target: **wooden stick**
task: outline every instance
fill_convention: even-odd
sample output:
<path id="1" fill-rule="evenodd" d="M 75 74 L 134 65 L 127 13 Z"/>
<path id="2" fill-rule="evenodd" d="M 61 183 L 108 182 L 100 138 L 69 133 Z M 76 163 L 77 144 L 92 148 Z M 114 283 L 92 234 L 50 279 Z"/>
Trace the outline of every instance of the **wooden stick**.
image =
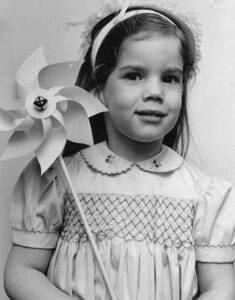
<path id="1" fill-rule="evenodd" d="M 95 240 L 88 223 L 85 215 L 82 208 L 81 204 L 79 200 L 73 184 L 71 178 L 69 174 L 63 158 L 60 155 L 59 159 L 64 173 L 69 185 L 74 199 L 78 209 L 84 226 L 89 239 L 96 258 L 100 269 L 104 279 L 106 285 L 112 300 L 117 300 L 109 280 L 108 278 L 99 253 Z"/>

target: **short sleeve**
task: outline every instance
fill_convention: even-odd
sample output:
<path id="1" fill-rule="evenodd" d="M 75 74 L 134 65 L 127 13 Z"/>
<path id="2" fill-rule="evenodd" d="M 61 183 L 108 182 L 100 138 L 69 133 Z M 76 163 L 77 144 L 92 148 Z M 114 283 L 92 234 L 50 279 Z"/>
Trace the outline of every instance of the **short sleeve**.
<path id="1" fill-rule="evenodd" d="M 12 233 L 12 243 L 27 247 L 51 249 L 56 247 L 57 242 L 63 219 L 63 197 L 65 189 L 65 185 L 61 178 L 60 173 L 62 172 L 57 172 L 58 164 L 56 163 L 44 174 L 40 176 L 40 166 L 35 158 L 26 168 L 21 175 L 16 184 L 13 194 L 11 209 Z"/>
<path id="2" fill-rule="evenodd" d="M 200 199 L 198 205 L 194 223 L 194 235 L 196 256 L 196 260 L 202 262 L 231 262 L 235 261 L 235 192 L 230 183 L 227 182 L 218 178 L 212 178 L 206 190 Z"/>

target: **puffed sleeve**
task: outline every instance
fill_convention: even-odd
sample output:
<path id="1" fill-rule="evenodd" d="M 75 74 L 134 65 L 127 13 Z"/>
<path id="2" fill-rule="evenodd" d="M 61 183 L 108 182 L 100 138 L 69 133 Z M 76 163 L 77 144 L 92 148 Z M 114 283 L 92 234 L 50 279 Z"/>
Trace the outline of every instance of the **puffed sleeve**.
<path id="1" fill-rule="evenodd" d="M 235 192 L 230 183 L 218 178 L 212 178 L 206 190 L 199 201 L 195 218 L 194 227 L 194 235 L 196 256 L 196 260 L 202 262 L 231 262 L 235 261 Z"/>
<path id="2" fill-rule="evenodd" d="M 25 169 L 18 180 L 14 190 L 11 208 L 12 234 L 12 243 L 27 247 L 51 249 L 56 248 L 56 245 L 63 220 L 63 197 L 65 190 L 64 180 L 62 180 L 61 172 L 57 172 L 58 168 L 58 163 L 55 163 L 44 175 L 40 176 L 40 168 L 38 163 L 35 158 Z"/>

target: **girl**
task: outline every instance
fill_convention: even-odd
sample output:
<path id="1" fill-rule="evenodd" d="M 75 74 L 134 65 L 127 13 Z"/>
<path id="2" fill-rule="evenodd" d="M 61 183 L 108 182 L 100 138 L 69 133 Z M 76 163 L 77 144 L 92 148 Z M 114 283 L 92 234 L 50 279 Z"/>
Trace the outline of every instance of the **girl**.
<path id="1" fill-rule="evenodd" d="M 90 34 L 89 46 L 76 83 L 96 95 L 108 108 L 105 118 L 106 140 L 92 147 L 82 150 L 68 159 L 67 165 L 96 241 L 109 278 L 118 300 L 157 300 L 224 299 L 235 299 L 235 279 L 233 263 L 235 256 L 235 223 L 234 216 L 235 206 L 234 193 L 230 184 L 220 179 L 207 176 L 185 161 L 183 157 L 187 151 L 188 132 L 186 108 L 187 84 L 195 71 L 198 55 L 197 41 L 189 24 L 169 11 L 142 2 L 146 5 L 130 5 L 105 16 L 97 21 Z M 38 164 L 34 161 L 26 169 L 17 184 L 12 212 L 13 230 L 13 246 L 6 266 L 5 277 L 5 288 L 10 298 L 20 300 L 61 299 L 105 300 L 109 296 L 73 199 L 57 164 L 40 178 Z M 172 149 L 178 150 L 182 156 Z"/>

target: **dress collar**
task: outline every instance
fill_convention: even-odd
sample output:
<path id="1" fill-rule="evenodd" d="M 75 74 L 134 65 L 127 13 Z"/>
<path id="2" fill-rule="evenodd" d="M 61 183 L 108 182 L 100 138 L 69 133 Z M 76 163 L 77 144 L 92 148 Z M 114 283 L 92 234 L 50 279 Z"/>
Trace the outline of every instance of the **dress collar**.
<path id="1" fill-rule="evenodd" d="M 135 166 L 144 171 L 154 173 L 170 172 L 175 170 L 181 167 L 185 160 L 177 153 L 166 145 L 162 145 L 162 150 L 156 155 L 146 160 L 139 162 L 135 163 L 127 160 L 119 156 L 111 151 L 108 147 L 106 142 L 102 142 L 86 149 L 80 151 L 82 157 L 89 167 L 93 169 L 102 174 L 114 175 L 126 172 Z"/>

